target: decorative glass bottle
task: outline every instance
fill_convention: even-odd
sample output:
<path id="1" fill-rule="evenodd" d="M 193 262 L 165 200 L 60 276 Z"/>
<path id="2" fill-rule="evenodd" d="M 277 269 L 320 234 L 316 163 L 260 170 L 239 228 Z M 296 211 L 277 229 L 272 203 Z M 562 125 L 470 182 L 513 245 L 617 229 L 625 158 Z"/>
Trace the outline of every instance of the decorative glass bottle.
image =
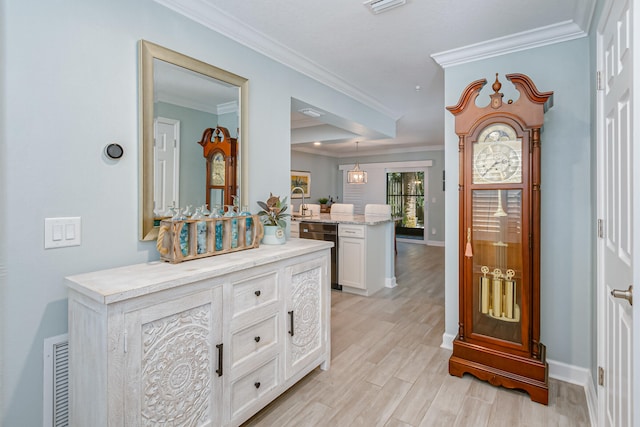
<path id="1" fill-rule="evenodd" d="M 223 248 L 223 230 L 224 230 L 222 221 L 218 220 L 219 221 L 215 221 L 215 250 L 220 252 Z M 220 212 L 220 208 L 217 206 L 212 209 L 209 218 L 221 218 L 222 216 Z"/>
<path id="2" fill-rule="evenodd" d="M 183 256 L 189 256 L 189 223 L 183 222 L 179 233 L 180 249 Z M 176 214 L 170 219 L 173 221 L 183 221 L 187 219 L 186 215 L 178 210 L 177 210 Z"/>
<path id="3" fill-rule="evenodd" d="M 247 206 L 244 206 L 241 211 L 240 216 L 244 216 L 246 217 L 245 222 L 245 245 L 247 246 L 251 245 L 252 241 L 253 234 L 252 233 L 252 225 L 253 219 L 249 210 Z"/>
<path id="4" fill-rule="evenodd" d="M 197 254 L 202 254 L 207 252 L 207 225 L 206 221 L 198 221 L 196 224 L 196 233 L 197 239 L 196 250 Z M 196 208 L 194 215 L 190 218 L 198 220 L 201 220 L 205 217 L 202 213 L 202 208 Z"/>
<path id="5" fill-rule="evenodd" d="M 237 248 L 238 244 L 238 225 L 237 214 L 235 210 L 235 205 L 227 205 L 227 210 L 224 216 L 233 218 L 230 220 L 231 224 L 231 248 Z"/>

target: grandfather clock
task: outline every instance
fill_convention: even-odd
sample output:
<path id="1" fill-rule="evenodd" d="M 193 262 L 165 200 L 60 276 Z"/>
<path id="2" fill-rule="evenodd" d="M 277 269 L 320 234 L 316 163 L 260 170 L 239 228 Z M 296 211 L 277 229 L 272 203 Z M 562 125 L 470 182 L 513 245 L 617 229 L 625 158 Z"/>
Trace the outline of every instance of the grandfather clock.
<path id="1" fill-rule="evenodd" d="M 233 205 L 233 198 L 236 194 L 237 182 L 237 138 L 231 138 L 228 130 L 224 127 L 218 126 L 219 127 L 205 129 L 201 141 L 198 142 L 203 148 L 203 155 L 206 160 L 206 203 L 209 208 L 214 208 L 211 204 L 212 193 L 216 191 L 220 191 L 222 197 L 220 197 L 223 205 Z"/>
<path id="2" fill-rule="evenodd" d="M 540 341 L 540 136 L 546 110 L 553 105 L 553 92 L 540 92 L 528 76 L 521 74 L 505 75 L 520 94 L 517 100 L 504 102 L 497 73 L 490 101 L 486 107 L 477 107 L 476 99 L 487 80 L 474 81 L 465 88 L 457 105 L 446 108 L 455 116 L 455 131 L 459 138 L 459 327 L 449 364 L 449 373 L 458 376 L 469 373 L 494 385 L 527 391 L 533 401 L 548 404 L 548 368 L 545 355 L 545 347 Z"/>

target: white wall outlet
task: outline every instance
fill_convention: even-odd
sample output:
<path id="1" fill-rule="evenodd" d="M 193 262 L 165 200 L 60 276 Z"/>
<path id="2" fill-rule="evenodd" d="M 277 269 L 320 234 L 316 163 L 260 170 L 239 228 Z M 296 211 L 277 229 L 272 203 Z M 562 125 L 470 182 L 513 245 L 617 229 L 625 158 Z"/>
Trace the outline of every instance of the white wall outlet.
<path id="1" fill-rule="evenodd" d="M 45 249 L 73 246 L 79 246 L 81 243 L 81 217 L 65 217 L 63 218 L 45 218 L 45 226 L 44 245 Z"/>
<path id="2" fill-rule="evenodd" d="M 431 234 L 434 235 L 436 234 L 436 229 L 434 228 L 431 229 Z"/>

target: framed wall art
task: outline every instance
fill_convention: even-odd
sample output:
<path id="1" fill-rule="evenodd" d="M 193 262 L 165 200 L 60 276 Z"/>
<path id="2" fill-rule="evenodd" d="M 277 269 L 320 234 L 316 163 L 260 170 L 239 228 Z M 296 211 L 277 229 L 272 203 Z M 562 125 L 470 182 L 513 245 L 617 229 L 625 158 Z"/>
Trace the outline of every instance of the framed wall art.
<path id="1" fill-rule="evenodd" d="M 302 198 L 303 196 L 306 198 L 310 197 L 310 187 L 311 173 L 307 171 L 299 171 L 291 170 L 291 198 Z M 297 187 L 302 188 L 302 193 L 300 190 L 292 191 Z"/>

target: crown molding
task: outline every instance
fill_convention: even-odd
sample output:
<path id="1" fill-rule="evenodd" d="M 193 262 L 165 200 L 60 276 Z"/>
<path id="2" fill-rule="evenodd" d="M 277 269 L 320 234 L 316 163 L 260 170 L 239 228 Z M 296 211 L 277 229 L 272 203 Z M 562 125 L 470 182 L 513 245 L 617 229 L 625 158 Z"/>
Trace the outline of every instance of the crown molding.
<path id="1" fill-rule="evenodd" d="M 587 36 L 589 31 L 585 32 L 573 19 L 555 24 L 482 42 L 430 55 L 441 67 L 445 68 L 517 52 L 571 40 Z M 590 15 L 588 20 L 590 24 Z"/>
<path id="2" fill-rule="evenodd" d="M 220 115 L 230 113 L 237 113 L 239 110 L 239 105 L 238 101 L 229 101 L 229 102 L 218 104 L 216 107 L 217 114 Z"/>
<path id="3" fill-rule="evenodd" d="M 430 152 L 435 151 L 444 151 L 444 145 L 440 145 L 438 146 L 426 146 L 416 147 L 371 149 L 361 150 L 360 154 L 362 158 L 379 155 L 403 154 L 410 153 Z M 321 147 L 298 146 L 292 145 L 291 149 L 292 151 L 335 158 L 356 157 L 355 152 L 347 155 L 344 153 L 337 153 L 334 151 L 326 150 Z"/>
<path id="4" fill-rule="evenodd" d="M 379 101 L 351 85 L 334 73 L 248 25 L 211 4 L 205 0 L 155 0 L 156 2 L 198 23 L 267 57 L 324 84 L 329 87 L 350 97 L 395 120 L 399 119 L 403 114 L 388 108 Z"/>

